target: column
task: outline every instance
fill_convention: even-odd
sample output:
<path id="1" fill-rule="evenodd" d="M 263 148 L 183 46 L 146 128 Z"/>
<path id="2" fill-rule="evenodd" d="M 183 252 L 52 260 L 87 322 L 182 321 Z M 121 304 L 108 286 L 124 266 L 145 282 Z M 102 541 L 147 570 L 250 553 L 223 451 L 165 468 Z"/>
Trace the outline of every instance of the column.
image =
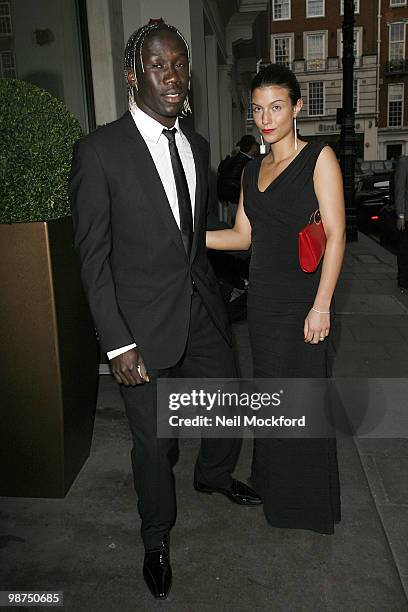
<path id="1" fill-rule="evenodd" d="M 125 83 L 123 73 L 123 55 L 124 49 L 122 16 L 120 0 L 87 0 L 88 22 L 95 105 L 96 125 L 102 125 L 118 118 L 126 108 Z"/>

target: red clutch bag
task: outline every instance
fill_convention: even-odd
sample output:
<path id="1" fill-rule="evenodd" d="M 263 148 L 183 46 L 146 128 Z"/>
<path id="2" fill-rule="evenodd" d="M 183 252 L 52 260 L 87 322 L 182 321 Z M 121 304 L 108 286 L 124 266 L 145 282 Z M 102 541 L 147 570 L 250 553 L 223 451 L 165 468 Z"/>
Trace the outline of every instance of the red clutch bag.
<path id="1" fill-rule="evenodd" d="M 301 269 L 307 273 L 315 272 L 324 254 L 326 245 L 326 237 L 320 215 L 320 211 L 316 210 L 310 217 L 309 224 L 302 229 L 298 235 L 298 241 L 299 261 Z"/>

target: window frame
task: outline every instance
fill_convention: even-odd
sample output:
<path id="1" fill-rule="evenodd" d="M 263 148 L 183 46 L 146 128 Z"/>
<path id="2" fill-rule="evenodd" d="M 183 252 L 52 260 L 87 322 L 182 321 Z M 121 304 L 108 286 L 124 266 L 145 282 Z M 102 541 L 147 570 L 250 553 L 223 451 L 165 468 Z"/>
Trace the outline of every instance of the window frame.
<path id="1" fill-rule="evenodd" d="M 0 15 L 0 18 L 8 19 L 10 27 L 10 31 L 8 32 L 0 32 L 0 38 L 8 38 L 12 36 L 13 36 L 13 24 L 12 19 L 11 2 L 9 1 L 1 1 L 0 3 L 0 7 L 4 5 L 8 8 L 8 14 L 4 15 Z"/>
<path id="2" fill-rule="evenodd" d="M 10 49 L 0 50 L 0 78 L 17 78 L 16 56 L 14 50 Z M 5 76 L 4 71 L 4 63 L 3 54 L 9 54 L 12 56 L 13 60 L 13 67 L 11 68 L 7 68 L 7 70 L 13 70 L 14 74 L 10 76 Z"/>
<path id="3" fill-rule="evenodd" d="M 354 0 L 355 4 L 355 7 L 354 14 L 359 14 L 360 12 L 360 0 Z M 340 15 L 344 15 L 344 0 L 340 0 Z"/>
<path id="4" fill-rule="evenodd" d="M 364 29 L 362 25 L 354 27 L 354 31 L 357 35 L 356 39 L 357 45 L 356 43 L 357 53 L 355 56 L 356 58 L 361 57 L 363 52 L 363 33 Z M 342 49 L 343 51 L 342 38 L 342 28 L 337 28 L 337 53 L 340 60 L 343 56 Z"/>
<path id="5" fill-rule="evenodd" d="M 356 115 L 359 114 L 360 98 L 360 85 L 361 77 L 354 77 L 353 82 L 353 105 L 354 111 Z M 340 90 L 340 107 L 342 106 L 343 100 L 343 79 L 339 82 L 341 83 Z M 356 85 L 356 98 L 354 98 L 354 88 Z M 356 102 L 355 106 L 354 102 Z"/>
<path id="6" fill-rule="evenodd" d="M 353 83 L 353 105 L 355 114 L 359 114 L 360 98 L 360 79 L 358 78 L 354 78 Z M 354 105 L 354 101 L 355 103 L 355 108 Z M 355 87 L 355 91 L 354 93 L 354 89 Z M 354 94 L 355 92 L 355 96 L 354 98 Z"/>
<path id="7" fill-rule="evenodd" d="M 312 118 L 320 117 L 324 117 L 326 114 L 326 110 L 325 87 L 325 81 L 323 80 L 314 80 L 308 82 L 307 95 L 307 102 L 308 106 L 307 107 L 308 117 L 314 117 Z M 311 98 L 310 93 L 310 86 L 316 83 L 321 83 L 322 85 L 322 113 L 315 114 L 311 114 L 310 109 L 311 111 L 311 106 L 310 102 Z"/>
<path id="8" fill-rule="evenodd" d="M 402 20 L 398 20 L 400 21 L 395 21 L 388 23 L 388 37 L 389 41 L 388 48 L 388 61 L 398 61 L 401 59 L 405 59 L 406 35 L 406 22 Z M 391 33 L 391 29 L 393 25 L 403 25 L 403 41 L 392 41 Z M 391 59 L 391 44 L 396 42 L 402 45 L 402 58 L 395 58 Z"/>
<path id="9" fill-rule="evenodd" d="M 325 11 L 325 0 L 320 0 L 322 3 L 322 7 L 323 13 L 318 15 L 310 15 L 308 14 L 309 10 L 309 1 L 317 1 L 315 0 L 306 0 L 306 18 L 309 19 L 325 17 L 326 16 Z"/>
<path id="10" fill-rule="evenodd" d="M 404 124 L 404 101 L 405 91 L 404 82 L 399 83 L 392 83 L 388 84 L 387 93 L 387 127 L 394 128 L 402 127 Z M 391 88 L 397 85 L 402 87 L 401 104 L 401 123 L 398 125 L 390 125 L 390 92 Z"/>
<path id="11" fill-rule="evenodd" d="M 322 35 L 323 39 L 323 52 L 321 60 L 323 62 L 323 66 L 322 70 L 324 70 L 326 66 L 327 55 L 328 45 L 328 30 L 311 30 L 303 33 L 303 48 L 304 56 L 306 63 L 307 70 L 309 71 L 309 60 L 310 62 L 309 53 L 309 36 L 313 36 Z M 319 68 L 315 70 L 320 70 Z"/>
<path id="12" fill-rule="evenodd" d="M 272 44 L 271 45 L 271 61 L 276 64 L 275 45 L 275 40 L 284 38 L 285 39 L 289 39 L 289 65 L 291 65 L 293 61 L 294 53 L 294 32 L 288 33 L 282 33 L 272 34 L 271 37 Z"/>
<path id="13" fill-rule="evenodd" d="M 286 17 L 275 17 L 275 0 L 272 0 L 272 21 L 281 21 L 290 20 L 291 18 L 291 0 L 287 0 L 288 4 L 288 16 Z"/>
<path id="14" fill-rule="evenodd" d="M 394 5 L 393 0 L 390 0 L 389 7 L 390 5 L 390 8 L 406 6 L 407 4 L 407 0 L 399 0 L 401 1 L 395 4 Z"/>

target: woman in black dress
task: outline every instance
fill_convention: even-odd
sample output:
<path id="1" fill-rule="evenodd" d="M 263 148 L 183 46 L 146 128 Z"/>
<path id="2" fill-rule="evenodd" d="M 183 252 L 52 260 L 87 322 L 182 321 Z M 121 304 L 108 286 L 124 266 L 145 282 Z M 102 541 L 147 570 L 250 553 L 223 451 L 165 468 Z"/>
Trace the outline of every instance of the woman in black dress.
<path id="1" fill-rule="evenodd" d="M 252 245 L 248 295 L 248 321 L 254 366 L 254 378 L 325 378 L 328 374 L 326 339 L 330 330 L 331 303 L 343 260 L 345 241 L 345 220 L 342 176 L 332 148 L 313 142 L 306 142 L 297 138 L 296 118 L 303 105 L 298 82 L 294 74 L 283 65 L 272 65 L 259 72 L 252 83 L 252 103 L 254 120 L 265 142 L 270 144 L 270 154 L 249 161 L 243 173 L 241 197 L 233 229 L 207 232 L 207 244 L 209 248 L 222 250 L 247 249 Z M 310 529 L 327 534 L 334 533 L 334 523 L 340 521 L 340 493 L 335 439 L 329 438 L 295 438 L 289 439 L 255 438 L 252 471 L 252 483 L 262 496 L 266 518 L 273 525 L 278 527 Z M 298 255 L 298 233 L 307 223 L 310 216 L 316 209 L 320 210 L 327 241 L 325 255 L 316 273 L 307 274 L 300 269 Z"/>

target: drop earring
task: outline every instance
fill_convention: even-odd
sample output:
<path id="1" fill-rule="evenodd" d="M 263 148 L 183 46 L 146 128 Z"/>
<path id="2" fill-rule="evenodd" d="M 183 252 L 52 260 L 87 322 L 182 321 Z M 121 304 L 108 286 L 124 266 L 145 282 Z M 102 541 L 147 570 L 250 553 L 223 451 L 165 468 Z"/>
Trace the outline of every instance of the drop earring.
<path id="1" fill-rule="evenodd" d="M 190 103 L 188 93 L 184 101 L 181 114 L 182 117 L 187 117 L 187 116 L 192 114 L 192 111 Z"/>
<path id="2" fill-rule="evenodd" d="M 137 104 L 134 95 L 134 88 L 130 86 L 129 85 L 128 92 L 128 103 L 129 111 L 131 112 L 136 109 L 137 109 Z M 136 88 L 135 88 L 136 90 L 138 89 Z"/>
<path id="3" fill-rule="evenodd" d="M 260 135 L 261 141 L 260 149 L 260 153 L 261 155 L 266 154 L 266 146 L 263 139 L 262 135 Z"/>
<path id="4" fill-rule="evenodd" d="M 299 150 L 298 149 L 298 145 L 297 130 L 297 119 L 295 114 L 294 119 L 294 133 L 295 147 L 295 151 Z"/>
<path id="5" fill-rule="evenodd" d="M 192 114 L 192 109 L 190 103 L 189 97 L 191 86 L 191 80 L 189 79 L 187 95 L 186 95 L 181 111 L 181 117 L 184 118 Z"/>
<path id="6" fill-rule="evenodd" d="M 138 89 L 138 83 L 136 78 L 134 78 L 134 81 L 133 86 L 129 81 L 129 75 L 127 69 L 125 72 L 125 78 L 127 87 L 128 103 L 128 107 L 130 112 L 138 107 L 135 98 L 135 90 L 137 93 Z"/>

